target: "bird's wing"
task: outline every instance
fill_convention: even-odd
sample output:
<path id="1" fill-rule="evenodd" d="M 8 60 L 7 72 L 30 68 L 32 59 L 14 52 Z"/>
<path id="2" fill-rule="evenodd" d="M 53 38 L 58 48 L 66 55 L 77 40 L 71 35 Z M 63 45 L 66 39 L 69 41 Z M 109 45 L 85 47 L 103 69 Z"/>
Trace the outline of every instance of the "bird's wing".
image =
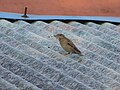
<path id="1" fill-rule="evenodd" d="M 74 45 L 72 41 L 68 40 L 67 44 L 70 46 L 72 46 L 70 47 L 77 51 L 79 52 L 78 48 Z"/>

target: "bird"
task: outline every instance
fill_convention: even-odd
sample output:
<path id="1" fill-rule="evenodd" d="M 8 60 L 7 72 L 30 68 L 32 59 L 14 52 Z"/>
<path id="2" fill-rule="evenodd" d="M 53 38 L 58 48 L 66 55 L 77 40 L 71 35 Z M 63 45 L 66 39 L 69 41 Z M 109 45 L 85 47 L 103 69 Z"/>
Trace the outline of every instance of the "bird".
<path id="1" fill-rule="evenodd" d="M 69 52 L 65 55 L 71 54 L 69 55 L 73 54 L 77 54 L 81 56 L 83 56 L 83 55 L 79 49 L 75 46 L 73 42 L 64 35 L 62 34 L 57 34 L 53 36 L 56 37 L 58 39 L 61 46 L 66 52 Z"/>

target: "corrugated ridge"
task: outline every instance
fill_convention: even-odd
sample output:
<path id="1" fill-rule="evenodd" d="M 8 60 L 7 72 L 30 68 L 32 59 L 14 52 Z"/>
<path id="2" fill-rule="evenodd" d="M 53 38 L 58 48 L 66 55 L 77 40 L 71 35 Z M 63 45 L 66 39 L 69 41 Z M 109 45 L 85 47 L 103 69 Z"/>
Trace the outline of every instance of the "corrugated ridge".
<path id="1" fill-rule="evenodd" d="M 38 21 L 32 24 L 28 23 L 24 21 L 18 21 L 14 23 L 4 20 L 0 20 L 0 49 L 1 55 L 4 59 L 1 60 L 1 67 L 8 71 L 13 73 L 13 78 L 15 73 L 18 77 L 21 77 L 21 80 L 28 82 L 28 87 L 33 86 L 32 88 L 36 89 L 61 90 L 68 89 L 73 90 L 90 90 L 94 89 L 101 90 L 115 90 L 113 89 L 119 90 L 120 86 L 120 64 L 119 59 L 120 55 L 119 48 L 119 33 L 120 32 L 112 30 L 118 28 L 118 26 L 112 24 L 106 23 L 102 26 L 97 25 L 93 26 L 95 24 L 94 23 L 83 24 L 76 22 L 72 22 L 69 24 L 64 23 L 59 21 L 54 21 L 49 24 L 42 21 Z M 81 62 L 78 62 L 78 55 L 74 55 L 66 57 L 67 56 L 63 56 L 64 51 L 61 47 L 58 42 L 53 36 L 53 35 L 58 33 L 62 33 L 64 34 L 72 40 L 73 40 L 77 47 L 81 49 L 81 50 L 84 54 L 85 55 Z M 110 35 L 108 34 L 113 32 L 114 33 L 110 39 L 113 39 L 114 42 L 110 41 L 107 41 L 107 38 L 103 37 L 104 36 L 110 37 Z M 100 29 L 105 28 L 105 27 L 110 29 L 109 33 L 104 32 L 108 32 Z M 26 74 L 30 74 L 35 80 L 29 78 L 31 77 Z M 106 45 L 110 46 L 110 48 L 107 48 Z M 21 87 L 16 84 L 17 88 Z M 8 80 L 8 82 L 13 83 Z M 15 62 L 16 66 L 14 66 Z M 15 67 L 15 71 L 13 70 Z M 27 86 L 23 88 L 27 88 Z M 117 36 L 113 36 L 116 35 L 117 33 Z M 12 66 L 8 65 L 13 65 L 13 67 Z M 43 86 L 46 85 L 47 87 Z"/>

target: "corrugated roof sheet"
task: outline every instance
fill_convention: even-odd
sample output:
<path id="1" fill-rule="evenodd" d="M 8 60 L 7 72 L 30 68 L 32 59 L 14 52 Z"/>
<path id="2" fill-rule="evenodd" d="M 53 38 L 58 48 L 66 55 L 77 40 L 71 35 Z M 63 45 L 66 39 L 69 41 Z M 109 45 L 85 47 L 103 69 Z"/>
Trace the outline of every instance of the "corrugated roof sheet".
<path id="1" fill-rule="evenodd" d="M 2 19 L 0 21 L 0 90 L 120 90 L 120 26 L 110 23 L 97 24 L 92 22 L 90 22 L 83 24 L 79 22 L 73 21 L 66 23 L 59 21 L 53 21 L 49 23 L 42 21 L 36 21 L 33 23 L 28 23 L 24 21 L 20 20 L 12 23 L 6 20 Z M 62 33 L 73 41 L 80 50 L 84 53 L 84 57 L 83 57 L 81 62 L 78 62 L 78 55 L 64 56 L 65 51 L 60 46 L 58 41 L 52 36 L 58 33 Z"/>

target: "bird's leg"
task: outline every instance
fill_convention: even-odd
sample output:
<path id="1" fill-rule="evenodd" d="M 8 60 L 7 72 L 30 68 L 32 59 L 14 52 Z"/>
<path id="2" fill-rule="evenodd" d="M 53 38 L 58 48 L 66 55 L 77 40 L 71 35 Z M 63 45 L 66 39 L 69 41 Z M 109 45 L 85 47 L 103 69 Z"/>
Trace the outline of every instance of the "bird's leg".
<path id="1" fill-rule="evenodd" d="M 72 52 L 70 52 L 69 54 L 71 57 L 72 53 Z"/>
<path id="2" fill-rule="evenodd" d="M 67 52 L 67 53 L 63 55 L 66 56 L 70 54 L 70 52 Z"/>

